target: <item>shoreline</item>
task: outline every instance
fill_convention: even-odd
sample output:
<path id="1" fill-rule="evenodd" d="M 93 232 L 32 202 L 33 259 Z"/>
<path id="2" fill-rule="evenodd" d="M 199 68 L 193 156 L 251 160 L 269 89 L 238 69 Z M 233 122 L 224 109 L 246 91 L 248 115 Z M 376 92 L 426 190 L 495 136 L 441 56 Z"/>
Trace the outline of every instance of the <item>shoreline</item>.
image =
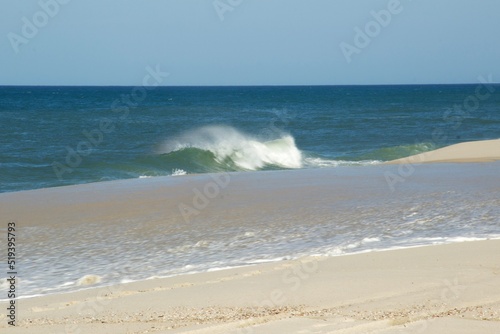
<path id="1" fill-rule="evenodd" d="M 202 273 L 149 280 L 55 295 L 42 296 L 18 301 L 21 317 L 13 333 L 60 333 L 65 332 L 124 333 L 129 332 L 146 333 L 237 333 L 244 328 L 248 333 L 281 333 L 288 328 L 298 327 L 311 330 L 320 326 L 328 333 L 348 327 L 351 333 L 363 333 L 368 329 L 378 329 L 382 333 L 395 333 L 403 329 L 409 333 L 416 333 L 422 328 L 481 329 L 480 333 L 496 333 L 500 312 L 500 266 L 494 255 L 500 251 L 500 240 L 486 240 L 437 245 L 333 257 L 310 257 Z M 6 328 L 6 318 L 1 314 L 0 328 Z"/>
<path id="2" fill-rule="evenodd" d="M 468 163 L 491 162 L 500 160 L 500 139 L 496 139 L 492 140 L 485 140 L 459 143 L 434 150 L 386 162 L 384 164 L 409 164 L 432 163 Z"/>
<path id="3" fill-rule="evenodd" d="M 438 163 L 483 163 L 500 161 L 500 139 L 493 139 L 491 140 L 481 140 L 464 142 L 447 146 L 437 149 L 410 156 L 388 161 L 381 161 L 377 164 L 372 164 L 364 165 L 361 167 L 371 167 L 389 165 L 396 165 L 400 164 L 411 165 Z M 53 189 L 68 188 L 76 188 L 84 186 L 90 186 L 105 183 L 112 184 L 125 183 L 147 182 L 153 180 L 169 179 L 173 178 L 177 179 L 202 177 L 206 175 L 222 174 L 227 175 L 235 175 L 243 173 L 278 173 L 305 170 L 313 170 L 335 168 L 353 167 L 358 165 L 350 166 L 324 167 L 313 168 L 281 169 L 242 171 L 231 171 L 203 173 L 199 173 L 180 175 L 153 176 L 122 179 L 75 184 L 71 184 L 54 187 L 19 190 L 0 193 L 0 196 L 6 196 L 27 193 L 25 192 L 48 191 Z"/>
<path id="4" fill-rule="evenodd" d="M 418 333 L 424 328 L 430 333 L 473 331 L 496 334 L 500 320 L 500 239 L 487 237 L 483 240 L 420 245 L 410 243 L 439 237 L 445 240 L 497 234 L 497 186 L 499 164 L 496 153 L 500 140 L 460 144 L 425 153 L 428 163 L 447 158 L 451 165 L 425 164 L 404 175 L 397 161 L 367 169 L 356 168 L 277 171 L 266 173 L 202 174 L 189 176 L 123 180 L 0 194 L 0 209 L 7 219 L 17 220 L 22 243 L 18 245 L 29 259 L 21 266 L 33 279 L 51 269 L 53 261 L 66 261 L 34 284 L 39 287 L 56 286 L 70 281 L 74 284 L 89 275 L 106 276 L 106 287 L 91 286 L 99 280 L 90 276 L 87 289 L 18 299 L 17 328 L 8 327 L 6 314 L 0 311 L 0 329 L 7 328 L 14 333 L 162 333 L 223 334 L 333 333 L 364 333 L 375 330 L 379 333 Z M 276 254 L 286 254 L 296 259 L 265 262 L 211 271 L 216 264 L 222 267 L 252 258 L 266 261 Z M 140 279 L 124 284 L 116 283 L 116 278 L 131 279 L 152 272 L 157 277 L 172 272 L 171 277 Z M 454 153 L 470 160 L 471 150 L 483 163 L 456 164 Z M 194 268 L 211 267 L 198 273 L 185 273 L 186 265 Z M 400 175 L 397 183 L 390 184 L 384 174 Z M 405 163 L 422 160 L 422 156 L 407 157 Z M 2 301 L 0 307 L 5 309 L 8 301 Z M 373 251 L 380 244 L 387 248 Z M 231 254 L 217 258 L 219 252 Z M 22 277 L 18 291 L 22 291 Z"/>
<path id="5" fill-rule="evenodd" d="M 168 276 L 156 276 L 124 282 L 118 282 L 95 286 L 94 282 L 86 286 L 84 285 L 79 289 L 68 291 L 62 291 L 25 296 L 18 296 L 17 300 L 28 300 L 30 299 L 72 294 L 89 290 L 104 289 L 109 289 L 119 285 L 140 284 L 150 281 L 162 280 L 185 276 L 196 275 L 202 275 L 208 273 L 230 270 L 254 267 L 267 264 L 278 264 L 284 262 L 300 261 L 309 258 L 321 258 L 326 259 L 340 257 L 354 256 L 364 254 L 389 252 L 427 247 L 441 246 L 464 243 L 491 241 L 500 240 L 500 235 L 496 236 L 490 236 L 481 238 L 477 237 L 459 237 L 452 241 L 447 240 L 440 242 L 402 246 L 370 249 L 333 255 L 320 255 L 318 254 L 295 257 L 288 259 L 281 259 L 269 260 L 257 259 L 247 264 L 223 267 L 219 268 L 217 267 L 204 270 L 175 274 Z M 0 299 L 0 305 L 3 303 L 8 303 L 9 299 Z M 91 277 L 95 275 L 87 275 Z"/>

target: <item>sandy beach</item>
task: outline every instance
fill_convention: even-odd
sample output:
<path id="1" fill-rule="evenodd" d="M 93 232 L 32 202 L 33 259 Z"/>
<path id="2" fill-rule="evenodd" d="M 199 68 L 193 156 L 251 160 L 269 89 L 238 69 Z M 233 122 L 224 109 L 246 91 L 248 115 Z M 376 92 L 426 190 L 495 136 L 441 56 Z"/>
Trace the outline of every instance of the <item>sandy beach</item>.
<path id="1" fill-rule="evenodd" d="M 462 143 L 449 146 L 432 151 L 427 152 L 400 159 L 394 160 L 388 163 L 395 164 L 404 164 L 408 163 L 412 164 L 421 163 L 456 162 L 484 162 L 500 160 L 500 139 L 488 140 Z"/>
<path id="2" fill-rule="evenodd" d="M 500 251 L 500 240 L 492 240 L 379 252 L 330 258 L 318 257 L 227 270 L 146 281 L 59 295 L 20 300 L 21 319 L 17 328 L 8 328 L 9 333 L 366 333 L 498 333 L 500 317 L 500 264 L 497 256 Z M 1 327 L 6 328 L 4 315 Z"/>
<path id="3" fill-rule="evenodd" d="M 500 334 L 500 45 L 494 34 L 500 30 L 500 0 L 382 0 L 265 0 L 167 0 L 137 1 L 3 0 L 0 18 L 0 149 L 0 334 Z"/>
<path id="4" fill-rule="evenodd" d="M 256 264 L 242 267 L 97 287 L 91 287 L 99 280 L 94 276 L 84 276 L 81 283 L 89 289 L 17 300 L 17 327 L 9 326 L 5 312 L 0 313 L 0 328 L 3 333 L 231 333 L 238 334 L 291 333 L 498 333 L 500 326 L 500 240 L 483 240 L 378 251 L 369 251 L 340 256 L 306 256 L 295 259 Z M 441 180 L 443 189 L 451 189 L 458 194 L 479 184 L 491 194 L 498 192 L 498 183 L 479 179 L 474 170 L 494 176 L 498 169 L 499 151 L 499 140 L 461 144 L 424 154 L 427 162 L 454 162 L 449 165 L 421 169 L 408 176 L 399 193 L 390 191 L 383 176 L 385 168 L 397 173 L 397 166 L 366 167 L 338 172 L 333 169 L 242 174 L 231 176 L 231 184 L 239 187 L 226 187 L 224 178 L 218 179 L 220 192 L 208 206 L 197 213 L 179 210 L 179 202 L 191 204 L 193 189 L 207 183 L 208 175 L 173 178 L 161 183 L 151 179 L 72 186 L 0 195 L 0 208 L 5 216 L 23 223 L 26 232 L 46 227 L 57 229 L 60 234 L 36 240 L 37 244 L 54 242 L 54 253 L 65 251 L 61 241 L 78 238 L 79 242 L 91 242 L 97 236 L 82 237 L 80 227 L 91 228 L 95 222 L 107 222 L 102 231 L 103 242 L 109 242 L 112 248 L 127 243 L 127 239 L 115 239 L 121 222 L 130 220 L 135 227 L 124 234 L 128 239 L 155 243 L 153 224 L 171 217 L 173 226 L 178 223 L 205 222 L 207 230 L 214 229 L 230 217 L 236 221 L 259 210 L 263 210 L 262 217 L 256 215 L 254 224 L 280 224 L 272 214 L 282 215 L 291 201 L 301 201 L 285 226 L 294 227 L 293 219 L 306 219 L 313 211 L 319 217 L 343 214 L 337 208 L 360 210 L 352 203 L 362 194 L 368 199 L 380 197 L 380 202 L 366 202 L 375 207 L 369 213 L 385 219 L 383 210 L 377 212 L 377 206 L 422 189 Z M 488 208 L 498 202 L 498 198 L 486 198 L 483 218 L 492 224 L 498 224 L 498 217 L 492 216 Z M 463 179 L 449 174 L 450 167 L 463 172 Z M 18 246 L 27 250 L 30 236 L 26 235 Z M 486 163 L 457 165 L 458 161 Z M 146 251 L 137 258 L 146 260 L 149 255 Z M 396 162 L 422 161 L 420 157 Z M 5 311 L 9 302 L 1 302 L 0 307 Z M 135 271 L 142 271 L 139 259 Z M 207 217 L 220 217 L 213 222 Z M 295 176 L 293 185 L 287 180 Z M 176 191 L 165 192 L 165 187 Z M 143 219 L 139 225 L 134 219 Z"/>

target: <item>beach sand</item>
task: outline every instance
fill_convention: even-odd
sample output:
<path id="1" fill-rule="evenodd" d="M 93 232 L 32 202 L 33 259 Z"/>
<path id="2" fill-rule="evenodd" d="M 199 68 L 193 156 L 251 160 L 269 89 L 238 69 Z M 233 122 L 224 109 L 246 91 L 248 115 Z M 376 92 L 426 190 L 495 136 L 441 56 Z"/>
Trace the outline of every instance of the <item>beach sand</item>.
<path id="1" fill-rule="evenodd" d="M 497 334 L 500 328 L 500 240 L 489 240 L 350 255 L 330 258 L 316 257 L 161 279 L 157 279 L 71 293 L 19 300 L 19 324 L 15 329 L 9 328 L 7 333 L 241 333 L 468 333 Z M 0 327 L 4 333 L 6 320 L 2 316 Z"/>
<path id="2" fill-rule="evenodd" d="M 0 312 L 0 332 L 5 333 L 218 333 L 251 334 L 270 333 L 496 333 L 500 332 L 500 240 L 485 240 L 364 253 L 334 257 L 309 257 L 216 271 L 149 280 L 66 293 L 17 300 L 17 327 L 8 327 L 5 312 Z M 169 197 L 149 180 L 141 180 L 132 191 L 128 182 L 112 183 L 116 196 L 111 198 L 97 190 L 103 187 L 96 184 L 5 194 L 0 198 L 0 207 L 6 216 L 15 216 L 28 224 L 36 221 L 46 225 L 84 222 L 88 217 L 119 220 L 138 217 L 149 211 L 165 215 L 178 209 L 175 203 L 167 206 Z M 427 162 L 490 161 L 499 159 L 499 140 L 461 144 L 424 154 Z M 180 178 L 169 185 L 180 191 L 174 195 L 187 201 L 193 196 L 188 190 L 182 192 L 183 182 Z M 216 210 L 232 210 L 234 203 L 225 207 L 223 202 Z M 248 200 L 243 193 L 235 193 L 235 198 Z M 305 192 L 309 182 L 306 178 L 302 181 Z M 293 193 L 288 200 L 305 195 Z M 0 308 L 5 311 L 7 303 L 2 301 Z M 416 182 L 423 175 L 415 175 Z M 276 178 L 286 174 L 275 173 Z M 277 189 L 285 194 L 287 189 Z"/>
<path id="3" fill-rule="evenodd" d="M 391 161 L 390 164 L 421 163 L 446 162 L 487 162 L 500 160 L 500 139 L 491 140 L 468 142 L 460 143 L 435 150 L 419 154 L 404 158 Z"/>

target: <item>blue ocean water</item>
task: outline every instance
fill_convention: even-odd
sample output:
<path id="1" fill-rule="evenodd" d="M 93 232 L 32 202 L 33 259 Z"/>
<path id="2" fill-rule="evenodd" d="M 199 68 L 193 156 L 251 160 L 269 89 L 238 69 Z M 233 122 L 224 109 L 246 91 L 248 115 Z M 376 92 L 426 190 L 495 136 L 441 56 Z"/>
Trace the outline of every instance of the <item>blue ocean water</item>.
<path id="1" fill-rule="evenodd" d="M 497 162 L 486 164 L 436 164 L 420 166 L 392 192 L 384 177 L 386 172 L 400 173 L 396 165 L 373 166 L 382 162 L 464 141 L 500 138 L 500 85 L 440 85 L 433 86 L 279 87 L 165 87 L 142 91 L 132 87 L 0 87 L 0 193 L 0 206 L 5 217 L 17 221 L 23 242 L 19 256 L 23 297 L 83 289 L 80 280 L 89 274 L 102 279 L 96 286 L 217 269 L 317 254 L 339 255 L 366 251 L 500 237 Z M 184 221 L 178 203 L 193 204 L 196 189 L 202 189 L 216 175 L 206 172 L 242 171 L 231 175 L 231 185 L 188 222 Z M 6 194 L 13 191 L 122 179 L 133 179 L 164 176 L 164 178 L 97 184 L 81 187 L 56 188 L 49 191 Z M 53 210 L 46 210 L 39 221 L 35 216 L 45 208 L 45 197 Z M 135 200 L 148 194 L 150 199 L 134 208 Z M 244 172 L 293 168 L 286 172 Z M 169 177 L 180 174 L 202 174 L 184 178 Z M 7 281 L 0 278 L 0 286 L 5 287 Z M 109 206 L 110 214 L 101 213 Z"/>
<path id="2" fill-rule="evenodd" d="M 226 171 L 331 167 L 342 165 L 367 165 L 402 157 L 459 142 L 500 138 L 500 85 L 427 85 L 422 86 L 206 87 L 160 87 L 145 91 L 128 87 L 0 87 L 0 192 L 6 192 L 119 179 Z"/>

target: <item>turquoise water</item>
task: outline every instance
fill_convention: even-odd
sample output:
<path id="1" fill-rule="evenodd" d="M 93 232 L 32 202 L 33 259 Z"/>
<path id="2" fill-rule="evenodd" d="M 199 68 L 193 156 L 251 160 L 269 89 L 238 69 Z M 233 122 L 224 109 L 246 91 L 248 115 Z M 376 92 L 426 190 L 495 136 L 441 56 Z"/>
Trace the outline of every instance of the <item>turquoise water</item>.
<path id="1" fill-rule="evenodd" d="M 500 138 L 500 84 L 479 90 L 485 97 L 472 104 L 479 85 L 437 85 L 433 86 L 278 87 L 162 87 L 143 92 L 131 87 L 0 87 L 0 192 L 6 192 L 119 179 L 225 171 L 334 167 L 341 165 L 370 165 L 464 141 Z"/>

